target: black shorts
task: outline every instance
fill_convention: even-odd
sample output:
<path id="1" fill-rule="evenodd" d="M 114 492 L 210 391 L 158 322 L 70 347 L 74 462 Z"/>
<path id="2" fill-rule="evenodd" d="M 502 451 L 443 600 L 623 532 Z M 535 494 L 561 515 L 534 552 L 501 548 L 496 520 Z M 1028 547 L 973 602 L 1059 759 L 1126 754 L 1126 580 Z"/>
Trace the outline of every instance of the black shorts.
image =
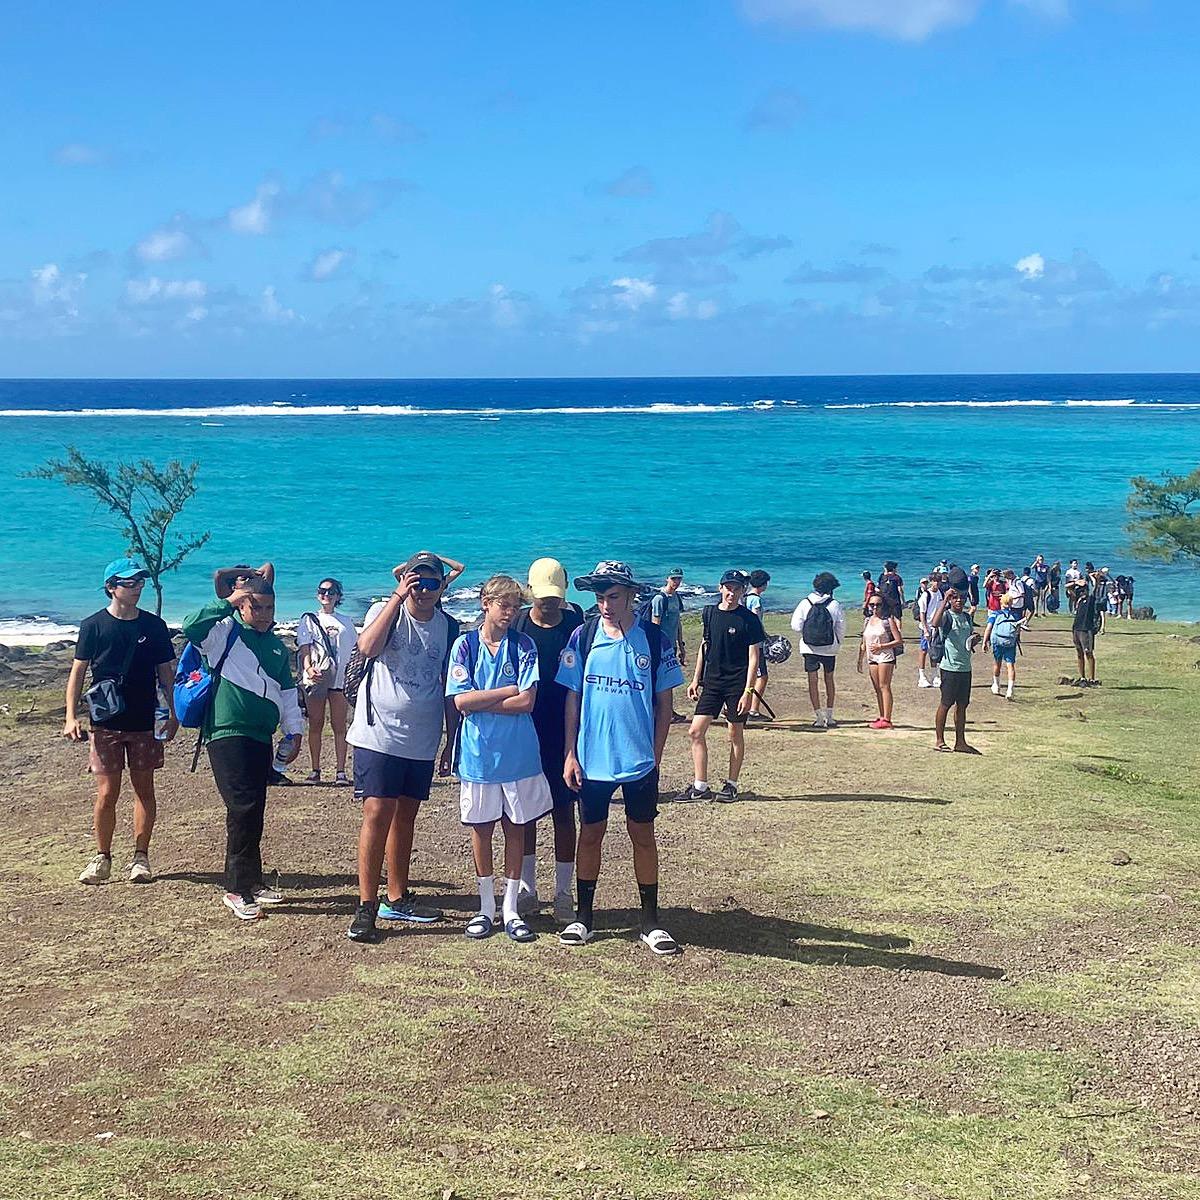
<path id="1" fill-rule="evenodd" d="M 738 705 L 744 693 L 744 687 L 737 685 L 712 685 L 705 683 L 696 707 L 694 715 L 713 718 L 718 717 L 724 707 L 728 722 L 734 723 L 745 723 L 746 715 L 738 713 Z"/>
<path id="2" fill-rule="evenodd" d="M 659 771 L 655 768 L 639 779 L 625 782 L 585 779 L 582 788 L 578 794 L 581 824 L 586 825 L 607 821 L 614 792 L 620 786 L 627 819 L 636 823 L 652 823 L 658 815 Z"/>
<path id="3" fill-rule="evenodd" d="M 571 790 L 566 783 L 563 775 L 564 755 L 542 756 L 542 770 L 549 785 L 553 801 L 553 811 L 568 811 L 573 809 L 576 799 L 576 793 Z"/>
<path id="4" fill-rule="evenodd" d="M 834 671 L 836 664 L 836 655 L 821 655 L 805 653 L 803 657 L 805 673 L 813 673 L 822 669 L 830 673 Z"/>
<path id="5" fill-rule="evenodd" d="M 941 668 L 939 672 L 941 680 L 940 689 L 941 703 L 949 708 L 958 705 L 967 706 L 971 698 L 972 675 L 971 671 L 954 671 Z"/>
<path id="6" fill-rule="evenodd" d="M 366 797 L 393 798 L 405 797 L 421 802 L 428 799 L 435 768 L 435 760 L 413 760 L 361 747 L 354 747 L 353 760 L 355 797 L 360 800 Z"/>

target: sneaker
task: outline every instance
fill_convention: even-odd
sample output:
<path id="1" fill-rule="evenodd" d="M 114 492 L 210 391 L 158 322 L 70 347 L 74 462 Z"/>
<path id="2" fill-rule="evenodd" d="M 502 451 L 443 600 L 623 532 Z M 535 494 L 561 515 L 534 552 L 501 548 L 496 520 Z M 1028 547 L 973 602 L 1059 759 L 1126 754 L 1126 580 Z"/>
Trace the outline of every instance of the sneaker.
<path id="1" fill-rule="evenodd" d="M 557 893 L 554 899 L 553 912 L 555 921 L 562 924 L 568 924 L 574 921 L 576 910 L 573 895 L 569 890 Z"/>
<path id="2" fill-rule="evenodd" d="M 718 802 L 728 803 L 738 800 L 738 788 L 736 784 L 731 781 L 726 780 L 722 786 L 717 792 L 715 797 Z"/>
<path id="3" fill-rule="evenodd" d="M 253 899 L 260 905 L 274 905 L 282 903 L 284 898 L 282 894 L 276 890 L 263 885 L 253 890 Z"/>
<path id="4" fill-rule="evenodd" d="M 825 717 L 823 712 L 817 712 L 812 723 L 812 727 L 823 729 L 827 727 Z"/>
<path id="5" fill-rule="evenodd" d="M 1014 699 L 1014 693 L 1011 687 L 1006 690 L 1005 695 L 1005 699 L 1011 701 Z"/>
<path id="6" fill-rule="evenodd" d="M 307 785 L 316 785 L 321 783 L 321 773 L 319 769 L 315 769 L 305 777 L 304 782 Z"/>
<path id="7" fill-rule="evenodd" d="M 536 892 L 523 887 L 518 894 L 516 909 L 518 914 L 523 916 L 538 912 L 540 908 L 540 901 Z"/>
<path id="8" fill-rule="evenodd" d="M 930 688 L 932 685 L 928 678 L 923 673 L 919 674 L 917 686 L 920 688 Z"/>
<path id="9" fill-rule="evenodd" d="M 936 674 L 930 682 L 930 687 L 940 687 L 941 683 L 941 679 L 940 674 Z"/>
<path id="10" fill-rule="evenodd" d="M 710 802 L 715 798 L 712 788 L 697 789 L 693 784 L 687 786 L 674 796 L 673 800 L 677 802 Z"/>
<path id="11" fill-rule="evenodd" d="M 443 915 L 440 910 L 418 904 L 416 896 L 409 890 L 397 901 L 385 900 L 379 904 L 377 914 L 380 919 L 402 921 L 413 923 L 429 923 L 441 920 Z M 372 930 L 375 925 L 372 919 Z"/>
<path id="12" fill-rule="evenodd" d="M 338 771 L 335 776 L 334 781 L 334 786 L 339 787 L 344 787 L 351 786 L 352 782 L 345 771 Z"/>
<path id="13" fill-rule="evenodd" d="M 991 689 L 992 694 L 996 695 L 1000 695 L 1000 686 L 998 678 L 993 678 Z"/>
<path id="14" fill-rule="evenodd" d="M 223 903 L 239 920 L 248 921 L 259 919 L 261 910 L 253 898 L 248 899 L 240 894 L 226 892 L 223 898 Z"/>
<path id="15" fill-rule="evenodd" d="M 269 773 L 268 780 L 270 786 L 294 786 L 294 782 L 287 775 L 272 768 Z"/>
<path id="16" fill-rule="evenodd" d="M 351 940 L 358 942 L 373 942 L 376 938 L 376 905 L 370 902 L 360 902 L 346 936 Z"/>
<path id="17" fill-rule="evenodd" d="M 130 862 L 128 879 L 130 883 L 149 883 L 154 879 L 147 853 L 135 851 Z"/>
<path id="18" fill-rule="evenodd" d="M 827 713 L 825 719 L 825 728 L 832 729 L 839 727 L 839 722 L 834 719 L 830 713 Z"/>
<path id="19" fill-rule="evenodd" d="M 111 876 L 111 857 L 98 853 L 79 876 L 79 882 L 83 884 L 94 885 L 106 882 Z"/>

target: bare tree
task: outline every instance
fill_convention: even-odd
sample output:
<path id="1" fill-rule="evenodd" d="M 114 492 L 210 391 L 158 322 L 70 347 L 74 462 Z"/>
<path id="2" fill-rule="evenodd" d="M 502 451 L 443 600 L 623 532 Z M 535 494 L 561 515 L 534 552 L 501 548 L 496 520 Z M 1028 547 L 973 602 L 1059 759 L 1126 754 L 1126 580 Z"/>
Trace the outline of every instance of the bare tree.
<path id="1" fill-rule="evenodd" d="M 147 570 L 156 594 L 156 614 L 161 615 L 163 598 L 162 577 L 179 566 L 187 556 L 204 545 L 212 535 L 208 532 L 176 538 L 169 550 L 166 541 L 171 524 L 197 492 L 195 481 L 199 463 L 186 465 L 175 459 L 160 467 L 148 459 L 117 463 L 114 468 L 88 458 L 74 446 L 69 446 L 64 460 L 51 459 L 25 477 L 60 481 L 67 486 L 91 492 L 99 505 L 119 517 L 128 552 L 139 559 Z"/>

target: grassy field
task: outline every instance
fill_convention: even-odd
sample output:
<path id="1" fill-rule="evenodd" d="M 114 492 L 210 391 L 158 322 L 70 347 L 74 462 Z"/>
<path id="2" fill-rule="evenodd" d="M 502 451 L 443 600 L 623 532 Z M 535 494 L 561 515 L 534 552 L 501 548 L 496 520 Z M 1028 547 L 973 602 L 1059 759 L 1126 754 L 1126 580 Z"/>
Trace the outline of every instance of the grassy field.
<path id="1" fill-rule="evenodd" d="M 460 931 L 474 908 L 473 880 L 453 786 L 438 785 L 417 826 L 415 886 L 448 913 L 441 925 L 394 931 L 372 948 L 347 943 L 358 810 L 341 790 L 273 790 L 263 848 L 290 901 L 254 925 L 235 923 L 217 901 L 224 818 L 207 770 L 188 776 L 189 744 L 173 746 L 161 785 L 153 886 L 83 889 L 74 880 L 90 853 L 90 788 L 80 751 L 56 739 L 62 667 L 0 676 L 0 856 L 5 936 L 0 943 L 0 1196 L 355 1200 L 360 1197 L 623 1197 L 1020 1200 L 1200 1197 L 1200 815 L 1196 783 L 1200 666 L 1196 627 L 1121 623 L 1100 640 L 1101 687 L 1082 691 L 1058 680 L 1075 673 L 1066 621 L 1052 620 L 1028 636 L 1015 704 L 991 696 L 979 662 L 969 732 L 982 758 L 933 753 L 931 693 L 917 691 L 911 651 L 897 679 L 896 731 L 876 733 L 869 685 L 842 654 L 837 731 L 814 732 L 799 662 L 780 667 L 769 692 L 780 722 L 749 732 L 744 784 L 755 796 L 732 805 L 664 806 L 659 823 L 666 924 L 687 947 L 678 960 L 655 961 L 633 940 L 636 900 L 624 830 L 614 821 L 597 897 L 601 937 L 583 952 L 561 949 L 545 916 L 532 946 L 466 942 Z M 668 744 L 665 785 L 690 779 L 683 730 Z M 115 865 L 127 862 L 129 811 L 123 803 Z"/>

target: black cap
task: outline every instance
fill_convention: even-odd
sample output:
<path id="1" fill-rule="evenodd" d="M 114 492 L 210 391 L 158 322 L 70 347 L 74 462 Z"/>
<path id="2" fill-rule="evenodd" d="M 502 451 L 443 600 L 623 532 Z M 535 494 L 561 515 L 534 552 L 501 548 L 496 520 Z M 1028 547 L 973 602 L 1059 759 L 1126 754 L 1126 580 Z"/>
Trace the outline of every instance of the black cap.
<path id="1" fill-rule="evenodd" d="M 724 585 L 728 584 L 746 588 L 749 586 L 749 577 L 745 572 L 735 569 L 731 569 L 724 572 L 720 579 L 719 584 Z"/>
<path id="2" fill-rule="evenodd" d="M 436 555 L 427 551 L 415 553 L 404 565 L 401 575 L 406 575 L 416 570 L 423 568 L 433 572 L 441 578 L 445 577 L 446 571 L 444 562 Z"/>

